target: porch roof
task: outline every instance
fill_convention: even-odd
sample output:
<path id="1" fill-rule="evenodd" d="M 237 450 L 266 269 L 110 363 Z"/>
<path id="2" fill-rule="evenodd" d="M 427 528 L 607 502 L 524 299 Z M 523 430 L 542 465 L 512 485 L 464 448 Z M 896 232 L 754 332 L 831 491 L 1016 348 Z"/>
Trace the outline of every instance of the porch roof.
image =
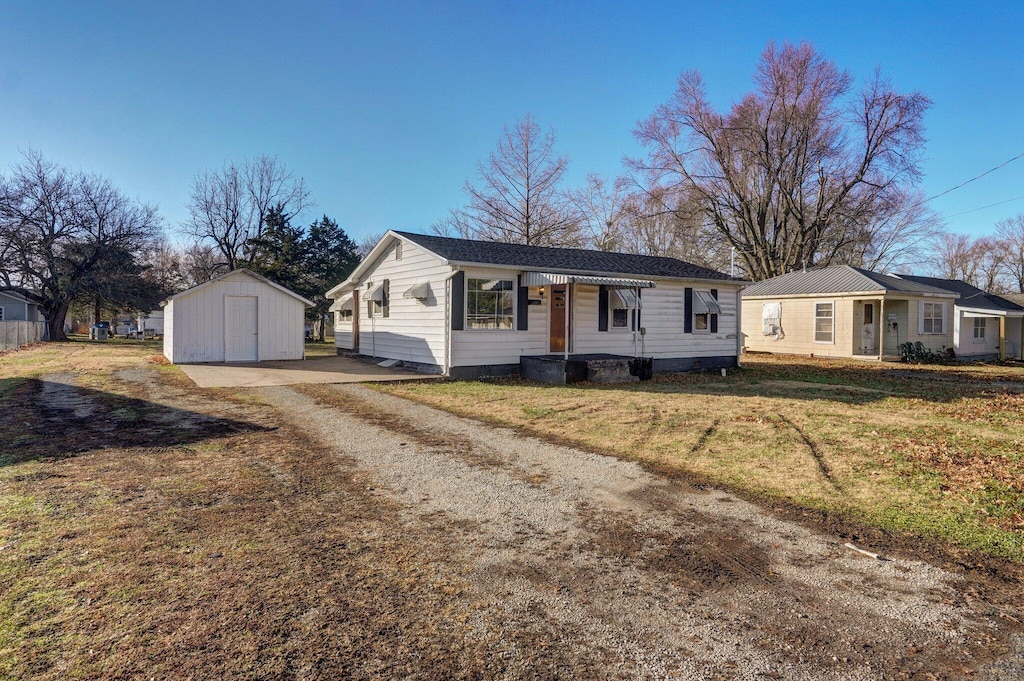
<path id="1" fill-rule="evenodd" d="M 542 286 L 572 283 L 591 285 L 601 285 L 611 288 L 625 289 L 648 288 L 656 288 L 656 283 L 650 280 L 584 275 L 576 275 L 560 273 L 537 272 L 529 271 L 523 274 L 522 285 L 527 286 Z"/>

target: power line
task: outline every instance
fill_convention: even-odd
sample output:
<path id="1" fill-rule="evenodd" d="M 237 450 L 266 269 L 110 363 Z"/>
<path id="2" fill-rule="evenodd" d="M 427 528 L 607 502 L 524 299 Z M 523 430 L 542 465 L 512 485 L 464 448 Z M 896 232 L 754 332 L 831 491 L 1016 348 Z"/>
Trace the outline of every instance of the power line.
<path id="1" fill-rule="evenodd" d="M 1020 196 L 979 207 L 948 216 L 946 217 L 956 217 L 979 211 L 1014 201 L 1024 199 L 1024 195 Z"/>
<path id="2" fill-rule="evenodd" d="M 924 200 L 923 204 L 945 195 L 955 190 L 963 187 L 1021 158 L 1024 158 L 1024 153 L 1021 153 L 997 166 L 990 169 L 962 183 Z"/>

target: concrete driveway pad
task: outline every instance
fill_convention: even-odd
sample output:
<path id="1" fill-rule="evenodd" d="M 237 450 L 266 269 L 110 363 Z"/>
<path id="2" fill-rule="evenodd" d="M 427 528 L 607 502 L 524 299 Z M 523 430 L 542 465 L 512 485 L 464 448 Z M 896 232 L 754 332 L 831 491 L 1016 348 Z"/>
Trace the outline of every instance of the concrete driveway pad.
<path id="1" fill-rule="evenodd" d="M 200 388 L 227 387 L 253 387 L 307 384 L 356 383 L 375 381 L 390 381 L 438 378 L 439 376 L 420 373 L 404 368 L 384 368 L 369 361 L 348 357 L 320 357 L 303 360 L 271 361 L 255 363 L 230 363 L 179 365 L 183 372 Z"/>

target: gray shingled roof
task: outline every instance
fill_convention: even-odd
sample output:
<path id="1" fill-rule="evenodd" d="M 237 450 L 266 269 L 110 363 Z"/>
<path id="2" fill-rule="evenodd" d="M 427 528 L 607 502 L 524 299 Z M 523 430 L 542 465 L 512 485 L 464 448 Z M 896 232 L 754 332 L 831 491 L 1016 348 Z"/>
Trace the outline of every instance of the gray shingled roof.
<path id="1" fill-rule="evenodd" d="M 897 275 L 902 279 L 915 282 L 958 293 L 961 298 L 955 303 L 961 307 L 1002 312 L 1024 312 L 1024 307 L 1016 302 L 994 294 L 989 293 L 966 282 L 960 280 L 926 277 L 910 275 Z"/>
<path id="2" fill-rule="evenodd" d="M 740 281 L 721 272 L 673 258 L 596 251 L 581 249 L 559 248 L 479 241 L 401 232 L 394 232 L 451 262 L 507 266 L 540 271 L 570 272 L 692 279 L 731 280 Z"/>
<path id="3" fill-rule="evenodd" d="M 931 294 L 936 295 L 952 295 L 949 291 L 923 284 L 846 265 L 834 265 L 825 267 L 793 272 L 759 282 L 745 288 L 743 292 L 744 297 L 777 297 L 791 295 L 839 294 L 859 292 Z"/>

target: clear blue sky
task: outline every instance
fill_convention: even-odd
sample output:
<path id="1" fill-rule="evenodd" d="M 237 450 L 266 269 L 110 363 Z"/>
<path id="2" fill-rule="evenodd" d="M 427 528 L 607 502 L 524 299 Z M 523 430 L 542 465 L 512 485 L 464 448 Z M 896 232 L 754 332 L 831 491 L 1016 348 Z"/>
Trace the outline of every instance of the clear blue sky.
<path id="1" fill-rule="evenodd" d="M 172 227 L 184 220 L 190 181 L 196 172 L 262 153 L 275 155 L 305 179 L 318 205 L 302 222 L 326 212 L 357 238 L 389 228 L 421 231 L 463 201 L 462 185 L 495 147 L 503 126 L 530 111 L 542 126 L 555 128 L 558 150 L 570 156 L 569 183 L 578 185 L 589 171 L 611 177 L 621 172 L 623 157 L 642 153 L 631 134 L 636 123 L 672 94 L 680 71 L 703 71 L 714 103 L 723 109 L 749 90 L 756 61 L 768 40 L 807 41 L 862 81 L 879 65 L 901 91 L 921 90 L 935 102 L 928 115 L 924 191 L 931 197 L 1024 151 L 1024 2 L 989 2 L 629 2 L 346 2 L 61 2 L 0 0 L 0 169 L 6 170 L 29 148 L 70 167 L 106 175 L 131 195 L 156 204 Z M 932 203 L 954 230 L 983 235 L 998 220 L 1024 211 L 1024 163 L 1024 158 Z"/>

